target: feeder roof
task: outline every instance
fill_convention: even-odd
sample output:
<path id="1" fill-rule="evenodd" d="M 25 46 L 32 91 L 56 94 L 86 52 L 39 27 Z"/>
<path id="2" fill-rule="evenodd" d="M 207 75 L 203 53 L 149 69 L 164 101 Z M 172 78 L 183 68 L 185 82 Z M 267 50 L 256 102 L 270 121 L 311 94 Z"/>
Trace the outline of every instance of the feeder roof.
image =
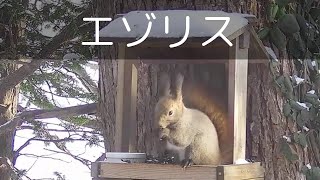
<path id="1" fill-rule="evenodd" d="M 190 24 L 189 33 L 186 41 L 198 42 L 199 41 L 203 42 L 214 36 L 223 26 L 226 20 L 206 20 L 205 17 L 230 17 L 230 21 L 222 33 L 230 42 L 245 32 L 249 32 L 251 39 L 250 37 L 249 59 L 264 62 L 270 58 L 270 51 L 264 47 L 261 41 L 255 31 L 249 24 L 255 21 L 255 16 L 253 15 L 237 13 L 229 13 L 222 11 L 192 10 L 156 10 L 154 11 L 132 11 L 128 13 L 119 15 L 106 26 L 100 30 L 99 35 L 102 41 L 123 42 L 133 42 L 143 37 L 147 31 L 149 22 L 153 22 L 150 25 L 150 31 L 147 37 L 144 41 L 155 43 L 162 42 L 176 42 L 180 40 L 184 37 L 186 30 L 186 16 L 190 16 Z M 166 34 L 165 21 L 166 15 L 168 18 L 168 31 Z"/>
<path id="2" fill-rule="evenodd" d="M 221 11 L 177 10 L 157 10 L 155 11 L 132 11 L 124 15 L 120 18 L 117 18 L 110 22 L 107 26 L 100 30 L 100 38 L 115 38 L 140 39 L 147 31 L 148 23 L 152 21 L 150 32 L 147 38 L 163 39 L 170 38 L 181 38 L 185 35 L 186 29 L 186 16 L 190 16 L 190 29 L 188 38 L 209 38 L 215 35 L 223 26 L 225 22 L 224 20 L 206 20 L 205 17 L 230 17 L 230 21 L 222 34 L 232 41 L 229 37 L 249 23 L 246 17 L 250 17 L 252 15 L 235 13 L 229 13 Z M 169 22 L 168 33 L 165 32 L 165 17 L 168 16 Z M 129 28 L 131 29 L 129 33 L 122 18 L 125 18 Z M 149 21 L 146 15 L 147 13 L 150 19 Z"/>

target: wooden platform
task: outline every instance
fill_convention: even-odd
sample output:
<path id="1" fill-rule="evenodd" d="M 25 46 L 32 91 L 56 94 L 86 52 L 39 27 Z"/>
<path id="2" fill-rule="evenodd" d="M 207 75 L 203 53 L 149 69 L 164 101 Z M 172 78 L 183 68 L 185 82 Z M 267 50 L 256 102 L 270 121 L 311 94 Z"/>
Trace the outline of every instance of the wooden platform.
<path id="1" fill-rule="evenodd" d="M 123 179 L 156 180 L 164 180 L 168 179 L 175 180 L 185 180 L 187 179 L 202 180 L 264 180 L 264 170 L 260 163 L 254 163 L 239 165 L 229 165 L 214 167 L 216 166 L 193 166 L 183 170 L 180 166 L 176 165 L 149 164 L 142 163 L 130 164 L 114 164 L 103 162 L 97 162 L 92 164 L 92 174 L 93 180 Z"/>

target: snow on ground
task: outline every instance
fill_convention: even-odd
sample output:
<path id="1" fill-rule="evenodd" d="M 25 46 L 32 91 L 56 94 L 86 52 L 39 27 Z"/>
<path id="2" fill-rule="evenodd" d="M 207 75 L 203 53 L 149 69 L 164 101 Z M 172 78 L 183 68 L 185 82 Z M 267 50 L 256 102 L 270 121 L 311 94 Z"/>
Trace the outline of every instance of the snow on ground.
<path id="1" fill-rule="evenodd" d="M 43 142 L 37 141 L 31 141 L 30 145 L 29 145 L 20 153 L 25 154 L 30 154 L 55 158 L 56 160 L 51 159 L 47 158 L 39 158 L 27 156 L 20 156 L 15 164 L 18 169 L 24 169 L 28 170 L 27 175 L 33 179 L 54 179 L 54 172 L 56 171 L 61 173 L 66 176 L 66 180 L 87 180 L 91 179 L 90 170 L 84 165 L 82 163 L 67 155 L 55 153 L 47 150 L 61 151 L 52 144 L 52 142 L 49 146 L 45 146 Z M 95 161 L 104 151 L 103 143 L 100 143 L 100 147 L 94 146 L 92 147 L 86 146 L 86 142 L 75 142 L 73 143 L 67 143 L 68 149 L 75 155 L 80 155 L 80 157 L 85 158 L 91 161 Z M 34 137 L 33 130 L 18 130 L 16 134 L 15 142 L 14 146 L 15 150 L 16 150 L 30 138 Z M 96 63 L 92 62 L 86 69 L 90 76 L 96 81 L 98 80 L 98 70 L 96 67 Z M 56 97 L 57 99 L 63 107 L 72 106 L 78 105 L 83 103 L 73 99 L 69 99 L 67 101 L 63 98 Z M 43 122 L 50 123 L 47 128 L 58 129 L 63 129 L 59 126 L 53 124 L 59 124 L 62 122 L 59 119 L 53 118 L 51 119 L 45 119 L 40 121 Z M 61 138 L 69 136 L 67 132 L 53 132 L 52 135 L 56 135 Z M 21 96 L 20 100 L 24 103 L 25 99 Z M 85 130 L 90 130 L 89 128 L 85 128 Z M 38 108 L 34 106 L 30 108 Z"/>

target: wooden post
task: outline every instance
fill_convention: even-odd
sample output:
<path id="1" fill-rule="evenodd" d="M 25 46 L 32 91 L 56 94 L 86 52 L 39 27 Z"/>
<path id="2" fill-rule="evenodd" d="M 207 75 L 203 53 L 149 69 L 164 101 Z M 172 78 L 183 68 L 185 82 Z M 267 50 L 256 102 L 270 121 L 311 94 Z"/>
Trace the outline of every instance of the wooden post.
<path id="1" fill-rule="evenodd" d="M 118 59 L 118 63 L 117 80 L 116 99 L 116 112 L 115 131 L 115 151 L 117 152 L 126 151 L 126 149 L 123 144 L 124 144 L 123 139 L 123 121 L 124 103 L 123 105 L 124 97 L 124 87 L 125 67 L 125 48 L 124 44 L 119 44 Z"/>
<path id="2" fill-rule="evenodd" d="M 137 70 L 132 60 L 126 60 L 125 51 L 126 47 L 124 43 L 119 44 L 118 65 L 117 89 L 116 106 L 116 111 L 115 147 L 116 152 L 131 152 L 135 151 L 136 145 L 135 147 L 136 137 L 136 111 L 137 89 Z"/>
<path id="3" fill-rule="evenodd" d="M 91 177 L 94 179 L 92 180 L 98 179 L 100 172 L 100 166 L 99 162 L 92 162 L 91 165 Z"/>
<path id="4" fill-rule="evenodd" d="M 249 42 L 247 38 L 249 38 L 248 34 L 243 34 L 242 37 L 237 38 L 233 41 L 233 45 L 230 49 L 229 54 L 228 70 L 229 74 L 229 82 L 228 89 L 229 97 L 228 104 L 229 114 L 229 118 L 232 122 L 233 126 L 231 126 L 233 134 L 233 160 L 234 164 L 238 159 L 245 159 L 246 135 L 246 117 L 247 95 L 247 86 L 248 64 L 248 49 L 249 45 L 247 43 Z"/>
<path id="5" fill-rule="evenodd" d="M 131 84 L 129 84 L 130 88 L 130 94 L 128 95 L 130 98 L 130 107 L 130 113 L 128 113 L 129 117 L 126 117 L 129 122 L 129 126 L 130 126 L 128 130 L 130 132 L 129 137 L 129 152 L 137 152 L 137 144 L 136 146 L 137 138 L 137 119 L 136 121 L 137 113 L 136 115 L 137 109 L 137 89 L 138 75 L 137 68 L 135 64 L 132 59 L 130 64 L 131 74 Z"/>

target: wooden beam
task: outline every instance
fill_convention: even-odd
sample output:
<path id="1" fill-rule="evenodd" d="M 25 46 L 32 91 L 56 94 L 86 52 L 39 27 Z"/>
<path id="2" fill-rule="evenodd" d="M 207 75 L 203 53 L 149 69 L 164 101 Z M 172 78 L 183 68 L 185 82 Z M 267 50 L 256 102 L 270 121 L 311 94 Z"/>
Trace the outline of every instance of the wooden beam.
<path id="1" fill-rule="evenodd" d="M 178 180 L 190 179 L 199 180 L 242 180 L 255 179 L 259 180 L 264 178 L 264 169 L 259 162 L 237 165 L 208 166 L 198 166 L 194 165 L 184 170 L 179 165 L 163 164 L 132 163 L 116 163 L 98 162 L 99 170 L 95 178 L 102 180 L 103 179 L 133 179 L 148 180 L 152 179 L 157 180 L 167 180 L 165 179 Z"/>
<path id="2" fill-rule="evenodd" d="M 186 179 L 203 180 L 216 180 L 216 167 L 212 166 L 196 166 L 190 167 L 185 170 L 178 165 L 173 165 L 151 164 L 140 163 L 124 164 L 117 164 L 105 163 L 101 162 L 101 170 L 99 176 L 101 178 L 129 179 L 138 179 L 142 180 L 147 179 L 157 179 L 161 180 L 172 179 L 182 180 Z"/>
<path id="3" fill-rule="evenodd" d="M 98 178 L 100 173 L 100 163 L 98 162 L 92 162 L 91 165 L 91 177 L 94 178 Z"/>
<path id="4" fill-rule="evenodd" d="M 249 57 L 250 61 L 254 60 L 255 61 L 264 63 L 267 65 L 270 59 L 269 55 L 265 48 L 265 47 L 262 42 L 253 28 L 254 27 L 250 27 L 248 30 L 250 34 L 250 40 Z"/>
<path id="5" fill-rule="evenodd" d="M 245 15 L 245 17 L 243 17 L 247 19 L 249 24 L 255 25 L 258 21 L 258 18 L 257 20 L 256 16 L 250 14 L 246 14 L 248 15 Z"/>
<path id="6" fill-rule="evenodd" d="M 230 48 L 229 57 L 230 59 L 228 68 L 229 74 L 228 94 L 229 94 L 228 104 L 229 118 L 232 122 L 233 126 L 231 126 L 233 134 L 233 136 L 230 135 L 229 137 L 233 137 L 233 162 L 239 159 L 245 159 L 246 134 L 246 117 L 247 95 L 247 87 L 248 65 L 248 49 L 243 49 L 239 48 L 239 38 L 237 38 L 232 42 L 234 42 L 234 46 Z"/>
<path id="7" fill-rule="evenodd" d="M 250 24 L 254 24 L 257 23 L 258 20 L 257 20 L 256 16 L 249 14 L 243 14 L 244 18 L 246 18 Z M 114 19 L 125 16 L 127 14 L 116 14 Z"/>
<path id="8" fill-rule="evenodd" d="M 218 166 L 217 169 L 217 180 L 247 180 L 251 179 L 253 180 L 264 179 L 264 169 L 261 165 L 261 163 L 250 163 L 248 164 L 234 165 L 230 165 Z"/>
<path id="9" fill-rule="evenodd" d="M 175 48 L 170 48 L 169 45 L 169 44 L 177 42 L 178 39 L 170 39 L 163 38 L 159 39 L 156 41 L 146 41 L 136 46 L 130 48 L 138 47 L 141 48 L 160 48 L 158 47 L 172 49 L 183 48 L 218 48 L 227 47 L 228 45 L 221 39 L 217 39 L 207 45 L 203 47 L 201 44 L 209 38 L 199 38 L 201 37 L 193 38 L 191 37 L 184 42 L 184 43 L 179 46 Z"/>
<path id="10" fill-rule="evenodd" d="M 138 59 L 145 63 L 150 64 L 200 64 L 223 63 L 227 63 L 229 60 L 229 47 L 226 43 L 222 44 L 217 44 L 210 46 L 202 47 L 201 44 L 194 43 L 190 43 L 186 45 L 180 47 L 174 48 L 169 48 L 167 43 L 161 42 L 155 42 L 153 43 L 144 43 L 140 46 L 136 46 L 132 47 L 126 49 L 126 58 L 132 60 L 136 60 Z M 248 32 L 243 35 L 239 37 L 248 41 L 241 44 L 241 47 L 245 48 L 249 47 L 249 44 L 247 36 L 251 36 Z M 250 63 L 267 63 L 269 60 L 263 60 L 253 59 L 248 61 Z"/>
<path id="11" fill-rule="evenodd" d="M 131 143 L 133 141 L 134 143 L 136 137 L 133 133 L 137 130 L 132 128 L 134 128 L 135 123 L 133 120 L 133 117 L 135 121 L 135 117 L 136 116 L 132 117 L 132 113 L 136 112 L 132 110 L 132 103 L 133 97 L 132 93 L 134 92 L 134 89 L 132 89 L 132 83 L 133 85 L 132 79 L 136 79 L 131 75 L 133 75 L 132 70 L 133 72 L 133 65 L 131 61 L 126 59 L 125 61 L 124 70 L 125 70 L 124 75 L 124 84 L 123 88 L 124 93 L 123 102 L 123 120 L 122 133 L 123 147 L 122 151 L 125 152 L 134 151 L 133 147 Z"/>
<path id="12" fill-rule="evenodd" d="M 179 59 L 141 59 L 142 62 L 146 64 L 224 64 L 228 62 L 228 60 L 217 59 L 185 59 L 187 60 Z"/>
<path id="13" fill-rule="evenodd" d="M 242 49 L 249 49 L 250 43 L 250 33 L 247 31 L 246 31 L 241 35 L 239 37 L 239 48 Z"/>
<path id="14" fill-rule="evenodd" d="M 134 152 L 136 147 L 135 145 L 136 139 L 136 109 L 137 87 L 137 70 L 135 64 L 134 66 L 134 61 L 128 60 L 126 58 L 126 48 L 125 44 L 119 44 L 118 65 L 117 95 L 116 100 L 116 117 L 115 144 L 115 148 L 116 152 Z"/>
<path id="15" fill-rule="evenodd" d="M 123 44 L 119 44 L 118 59 L 117 83 L 116 94 L 116 112 L 115 131 L 115 151 L 118 152 L 126 151 L 126 147 L 124 147 L 124 143 L 126 143 L 122 140 L 124 139 L 123 134 L 123 127 L 124 121 L 123 123 L 124 116 L 123 118 L 124 106 L 123 102 L 124 100 L 124 92 L 125 64 L 126 62 L 125 57 L 125 47 Z"/>
<path id="16" fill-rule="evenodd" d="M 130 131 L 129 138 L 129 152 L 137 152 L 137 144 L 136 146 L 137 138 L 137 113 L 136 115 L 137 109 L 137 94 L 138 86 L 137 88 L 138 78 L 138 72 L 136 64 L 132 61 L 131 62 L 130 60 L 131 64 L 129 64 L 131 71 L 131 79 L 130 88 L 129 88 L 131 91 L 129 95 L 127 96 L 130 96 L 130 111 L 128 119 L 130 127 L 126 130 Z"/>
<path id="17" fill-rule="evenodd" d="M 163 63 L 170 63 L 173 61 L 189 61 L 190 63 L 195 62 L 193 63 L 202 62 L 212 62 L 217 61 L 215 62 L 223 61 L 228 59 L 228 46 L 222 47 L 213 48 L 205 47 L 201 48 L 183 47 L 178 48 L 160 47 L 140 47 L 136 46 L 138 47 L 133 47 L 127 48 L 126 54 L 127 59 L 137 59 L 148 60 L 153 61 L 153 60 L 162 62 Z"/>
<path id="18" fill-rule="evenodd" d="M 143 63 L 148 64 L 225 64 L 227 65 L 230 60 L 226 59 L 185 59 L 187 60 L 179 59 L 140 59 Z M 249 60 L 249 64 L 259 63 L 267 65 L 265 60 Z"/>

